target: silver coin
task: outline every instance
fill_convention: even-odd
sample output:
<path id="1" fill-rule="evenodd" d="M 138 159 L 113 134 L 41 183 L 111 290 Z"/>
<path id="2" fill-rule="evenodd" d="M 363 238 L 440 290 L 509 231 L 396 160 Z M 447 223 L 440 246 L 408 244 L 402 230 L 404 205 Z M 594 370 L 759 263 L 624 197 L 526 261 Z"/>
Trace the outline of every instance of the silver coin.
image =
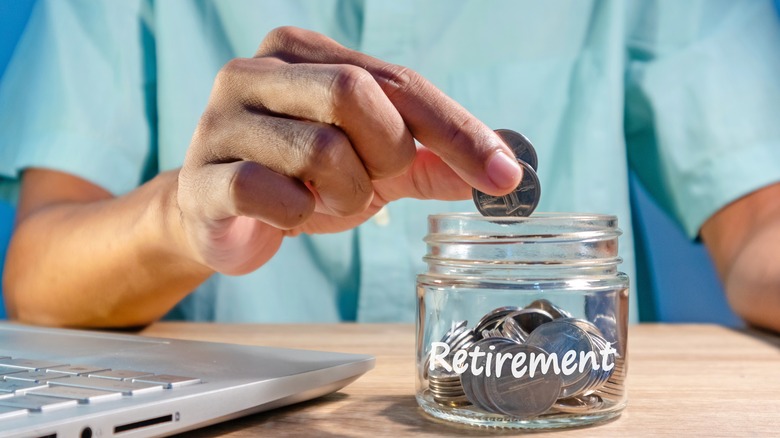
<path id="1" fill-rule="evenodd" d="M 529 333 L 524 330 L 517 321 L 510 316 L 507 316 L 503 321 L 501 325 L 501 331 L 505 337 L 519 343 L 525 343 L 529 334 Z"/>
<path id="2" fill-rule="evenodd" d="M 577 325 L 588 333 L 594 346 L 594 351 L 597 357 L 601 357 L 601 351 L 607 350 L 610 344 L 604 337 L 600 329 L 593 323 L 583 319 L 569 318 L 565 318 L 558 321 L 567 322 Z M 608 370 L 601 368 L 597 370 L 592 370 L 590 378 L 591 382 L 587 387 L 580 391 L 585 392 L 592 391 L 602 386 L 610 377 L 615 370 L 614 367 Z M 610 353 L 607 357 L 607 363 L 615 364 L 616 357 L 615 353 Z"/>
<path id="3" fill-rule="evenodd" d="M 557 321 L 564 322 L 572 324 L 577 326 L 587 332 L 588 334 L 597 336 L 603 338 L 602 332 L 591 322 L 583 319 L 575 318 L 563 318 Z"/>
<path id="4" fill-rule="evenodd" d="M 438 398 L 448 400 L 458 399 L 459 400 L 467 400 L 467 398 L 462 390 L 458 391 L 453 390 L 451 391 L 439 389 L 434 386 L 430 386 L 429 388 L 432 395 Z"/>
<path id="5" fill-rule="evenodd" d="M 523 176 L 521 182 L 515 190 L 504 196 L 493 196 L 474 189 L 472 191 L 472 196 L 475 204 L 478 210 L 483 216 L 494 217 L 518 216 L 523 217 L 529 216 L 536 208 L 539 202 L 541 194 L 541 187 L 539 179 L 536 173 L 530 165 L 519 160 L 518 163 L 523 169 Z"/>
<path id="6" fill-rule="evenodd" d="M 459 333 L 468 329 L 468 320 L 463 320 L 461 321 L 454 321 L 451 323 L 451 327 L 443 337 L 441 341 L 449 344 L 454 337 Z"/>
<path id="7" fill-rule="evenodd" d="M 514 153 L 517 159 L 528 164 L 536 171 L 538 168 L 538 158 L 535 149 L 530 141 L 523 135 L 515 131 L 507 129 L 498 129 L 494 130 L 510 148 Z"/>
<path id="8" fill-rule="evenodd" d="M 496 329 L 486 330 L 482 330 L 481 335 L 482 339 L 495 338 L 505 338 L 510 340 L 512 339 L 504 335 L 503 331 L 502 331 L 497 328 Z"/>
<path id="9" fill-rule="evenodd" d="M 551 314 L 544 310 L 532 308 L 526 308 L 507 315 L 506 319 L 512 319 L 517 322 L 519 326 L 523 329 L 523 331 L 530 334 L 537 328 L 543 324 L 553 321 L 553 317 Z"/>
<path id="10" fill-rule="evenodd" d="M 450 348 L 450 352 L 446 359 L 451 362 L 454 355 L 457 351 L 459 349 L 465 348 L 474 338 L 472 330 L 468 328 L 468 321 L 453 321 L 450 328 L 441 339 L 440 342 L 446 343 Z M 429 375 L 430 359 L 430 351 L 426 355 L 426 359 L 424 362 L 422 372 L 423 379 L 428 379 Z"/>
<path id="11" fill-rule="evenodd" d="M 472 329 L 466 329 L 459 335 L 452 340 L 449 344 L 451 348 L 451 355 L 453 355 L 460 349 L 467 349 L 469 345 L 475 341 L 475 337 L 474 333 Z"/>
<path id="12" fill-rule="evenodd" d="M 598 314 L 591 318 L 590 318 L 599 329 L 605 339 L 613 344 L 618 344 L 619 333 L 618 330 L 618 325 L 614 314 Z"/>
<path id="13" fill-rule="evenodd" d="M 592 410 L 598 409 L 603 405 L 603 401 L 601 397 L 597 395 L 582 395 L 580 396 L 558 399 L 552 407 L 557 411 L 567 413 L 586 413 Z"/>
<path id="14" fill-rule="evenodd" d="M 484 369 L 487 364 L 487 356 L 483 355 L 475 360 L 464 373 L 460 375 L 461 383 L 465 394 L 470 402 L 475 406 L 487 412 L 499 413 L 498 408 L 487 395 L 485 387 L 486 374 Z M 469 349 L 469 354 L 478 348 L 484 352 L 490 352 L 495 355 L 495 351 L 500 351 L 502 346 L 507 345 L 518 345 L 510 340 L 502 338 L 487 338 L 475 342 Z M 475 376 L 472 372 L 473 368 L 471 365 L 483 368 L 482 374 Z M 495 350 L 490 350 L 491 345 L 495 347 Z"/>
<path id="15" fill-rule="evenodd" d="M 536 374 L 531 378 L 527 372 L 519 378 L 513 377 L 511 361 L 507 360 L 502 365 L 501 377 L 492 376 L 485 378 L 486 396 L 499 412 L 518 418 L 531 418 L 547 412 L 558 398 L 562 385 L 562 377 L 554 373 Z M 500 347 L 500 352 L 514 357 L 518 354 L 524 353 L 530 362 L 531 354 L 546 358 L 549 354 L 540 348 L 532 346 L 513 343 Z"/>
<path id="16" fill-rule="evenodd" d="M 548 300 L 544 299 L 539 299 L 532 302 L 525 307 L 528 308 L 534 308 L 544 310 L 550 314 L 554 319 L 565 318 L 571 318 L 572 315 L 568 312 L 557 306 Z"/>
<path id="17" fill-rule="evenodd" d="M 590 336 L 586 331 L 574 324 L 560 320 L 556 320 L 540 326 L 529 335 L 527 344 L 538 347 L 549 353 L 555 353 L 559 368 L 561 367 L 564 355 L 571 350 L 575 351 L 579 357 L 580 352 L 589 352 L 594 351 L 594 346 Z M 589 378 L 591 373 L 590 367 L 581 371 L 578 366 L 571 374 L 565 375 L 562 371 L 563 387 L 561 396 L 574 396 L 592 383 Z"/>
<path id="18" fill-rule="evenodd" d="M 491 330 L 499 327 L 502 320 L 509 314 L 521 310 L 521 307 L 511 306 L 507 306 L 503 307 L 497 308 L 489 312 L 482 317 L 475 326 L 474 331 L 476 334 L 480 334 L 485 330 Z"/>
<path id="19" fill-rule="evenodd" d="M 589 393 L 603 386 L 607 381 L 611 375 L 614 369 L 614 367 L 607 370 L 601 367 L 598 370 L 592 370 L 589 378 L 591 382 L 586 388 L 581 391 L 583 393 Z M 596 352 L 600 352 L 607 348 L 607 342 L 599 336 L 595 335 L 591 335 L 591 339 L 593 342 Z M 607 363 L 614 363 L 614 354 L 610 354 L 607 359 Z M 600 366 L 603 360 L 599 360 Z"/>

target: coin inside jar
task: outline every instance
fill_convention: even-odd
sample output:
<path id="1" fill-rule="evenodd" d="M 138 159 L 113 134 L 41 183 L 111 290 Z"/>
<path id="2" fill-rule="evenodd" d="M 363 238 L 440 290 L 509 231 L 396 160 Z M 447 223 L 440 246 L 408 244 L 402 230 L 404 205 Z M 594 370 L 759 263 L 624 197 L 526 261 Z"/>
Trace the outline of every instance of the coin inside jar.
<path id="1" fill-rule="evenodd" d="M 485 378 L 485 392 L 487 396 L 498 411 L 507 415 L 522 418 L 529 418 L 542 414 L 552 407 L 558 398 L 562 384 L 562 379 L 560 375 L 552 373 L 537 374 L 533 377 L 527 373 L 518 378 L 512 377 L 512 365 L 510 361 L 504 361 L 501 374 L 508 377 L 501 378 L 495 375 Z M 549 355 L 546 351 L 534 346 L 514 343 L 501 345 L 500 353 L 515 356 L 522 354 L 529 358 L 536 356 L 546 359 Z"/>
<path id="2" fill-rule="evenodd" d="M 564 368 L 563 361 L 566 353 L 570 351 L 581 352 L 594 352 L 595 348 L 589 334 L 577 325 L 559 320 L 555 320 L 540 326 L 530 334 L 526 344 L 538 347 L 549 353 L 555 353 L 559 368 Z M 591 367 L 580 366 L 569 373 L 562 373 L 563 385 L 561 396 L 571 396 L 576 395 L 591 384 L 590 376 L 593 371 Z"/>
<path id="3" fill-rule="evenodd" d="M 541 415 L 554 414 L 580 415 L 598 411 L 606 404 L 605 400 L 619 398 L 624 390 L 625 371 L 624 359 L 604 337 L 599 328 L 591 321 L 572 317 L 569 312 L 545 299 L 537 299 L 524 307 L 506 306 L 495 308 L 484 314 L 472 329 L 465 320 L 453 321 L 440 342 L 451 348 L 434 353 L 432 349 L 424 362 L 424 376 L 431 399 L 442 407 L 479 410 L 485 413 L 530 420 Z M 436 363 L 436 368 L 428 370 L 432 363 Z"/>
<path id="4" fill-rule="evenodd" d="M 512 319 L 522 328 L 525 333 L 532 333 L 535 329 L 544 324 L 553 321 L 553 316 L 545 310 L 532 308 L 526 308 L 507 315 L 506 319 Z"/>

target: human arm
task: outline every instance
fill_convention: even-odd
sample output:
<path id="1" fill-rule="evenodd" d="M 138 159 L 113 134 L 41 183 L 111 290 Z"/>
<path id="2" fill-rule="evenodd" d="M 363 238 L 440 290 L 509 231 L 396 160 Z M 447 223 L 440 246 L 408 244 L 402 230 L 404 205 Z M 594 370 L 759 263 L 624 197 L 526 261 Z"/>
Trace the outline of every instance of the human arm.
<path id="1" fill-rule="evenodd" d="M 723 283 L 728 300 L 735 312 L 749 324 L 761 328 L 780 332 L 780 183 L 776 183 L 757 190 L 725 206 L 706 221 L 701 228 L 701 237 L 708 249 Z"/>
<path id="2" fill-rule="evenodd" d="M 780 70 L 780 24 L 774 7 L 770 1 L 712 3 L 703 2 L 676 3 L 665 10 L 660 2 L 644 2 L 638 18 L 639 29 L 631 41 L 631 50 L 637 55 L 631 63 L 628 96 L 627 135 L 632 146 L 628 153 L 633 168 L 663 208 L 677 219 L 690 238 L 702 237 L 716 266 L 732 308 L 750 324 L 778 330 L 778 266 L 772 253 L 772 239 L 776 244 L 778 233 L 777 183 L 780 177 L 779 126 L 777 122 L 780 94 L 777 78 Z"/>
<path id="3" fill-rule="evenodd" d="M 471 185 L 489 193 L 501 194 L 514 188 L 520 175 L 507 147 L 489 129 L 415 73 L 349 50 L 316 33 L 286 28 L 269 35 L 256 58 L 232 61 L 219 74 L 209 103 L 198 126 L 182 170 L 164 174 L 126 195 L 117 197 L 81 179 L 44 170 L 30 170 L 24 179 L 18 223 L 9 251 L 4 287 L 10 313 L 23 321 L 53 325 L 122 326 L 145 324 L 157 319 L 213 271 L 237 275 L 260 267 L 276 252 L 284 236 L 349 229 L 366 220 L 388 202 L 403 197 L 450 199 L 466 199 Z M 426 146 L 415 146 L 414 137 Z"/>
<path id="4" fill-rule="evenodd" d="M 211 274 L 211 270 L 188 259 L 177 216 L 174 211 L 177 171 L 164 173 L 127 195 L 115 198 L 99 186 L 67 173 L 44 169 L 28 169 L 24 174 L 20 202 L 17 209 L 17 226 L 8 252 L 4 280 L 4 296 L 10 317 L 28 323 L 62 326 L 126 326 L 143 325 L 158 318 Z"/>

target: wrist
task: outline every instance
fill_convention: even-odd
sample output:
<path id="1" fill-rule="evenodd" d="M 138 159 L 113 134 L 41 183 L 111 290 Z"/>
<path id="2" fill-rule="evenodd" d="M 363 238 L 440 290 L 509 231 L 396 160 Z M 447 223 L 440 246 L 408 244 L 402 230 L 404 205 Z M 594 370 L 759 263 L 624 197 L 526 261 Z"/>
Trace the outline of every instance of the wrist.
<path id="1" fill-rule="evenodd" d="M 159 224 L 155 228 L 160 232 L 153 234 L 159 253 L 166 255 L 166 259 L 171 261 L 180 269 L 204 279 L 216 272 L 203 263 L 186 230 L 182 213 L 178 201 L 178 179 L 179 169 L 161 173 L 149 182 L 155 194 L 153 200 L 149 205 L 148 214 L 153 215 L 153 223 Z"/>

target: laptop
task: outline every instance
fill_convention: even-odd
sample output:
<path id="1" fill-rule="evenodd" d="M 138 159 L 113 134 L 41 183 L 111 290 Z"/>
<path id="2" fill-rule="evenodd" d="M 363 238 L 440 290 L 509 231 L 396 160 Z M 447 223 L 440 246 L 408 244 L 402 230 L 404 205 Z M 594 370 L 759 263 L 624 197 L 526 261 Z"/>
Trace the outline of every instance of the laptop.
<path id="1" fill-rule="evenodd" d="M 5 323 L 0 325 L 0 437 L 77 437 L 86 438 L 166 436 L 230 419 L 316 398 L 341 389 L 375 366 L 372 356 L 154 338 L 135 335 L 32 327 Z"/>

